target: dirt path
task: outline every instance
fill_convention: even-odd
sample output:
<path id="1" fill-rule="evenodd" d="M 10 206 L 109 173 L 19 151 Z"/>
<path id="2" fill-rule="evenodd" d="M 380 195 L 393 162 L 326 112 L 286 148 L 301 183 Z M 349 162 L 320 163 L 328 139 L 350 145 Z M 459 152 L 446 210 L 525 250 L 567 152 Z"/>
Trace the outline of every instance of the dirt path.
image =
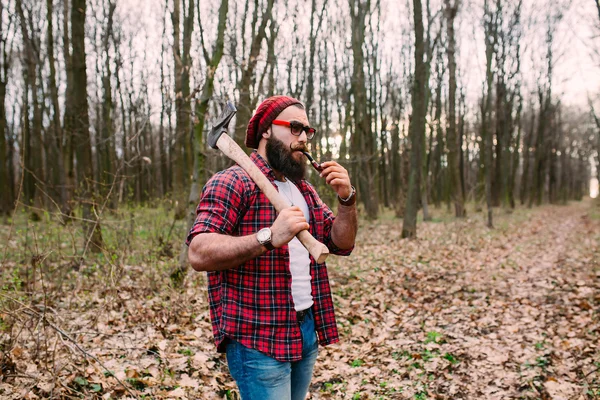
<path id="1" fill-rule="evenodd" d="M 479 226 L 477 221 L 456 222 L 448 224 L 426 224 L 419 242 L 399 241 L 396 223 L 374 225 L 362 232 L 355 261 L 349 265 L 339 262 L 334 275 L 337 280 L 342 324 L 347 327 L 341 348 L 326 351 L 317 369 L 318 383 L 329 391 L 312 398 L 341 397 L 342 393 L 355 395 L 359 398 L 416 398 L 491 399 L 534 398 L 600 398 L 600 317 L 600 222 L 589 218 L 587 207 L 583 204 L 566 207 L 545 207 L 532 213 L 521 212 L 497 217 L 497 230 L 489 232 Z"/>

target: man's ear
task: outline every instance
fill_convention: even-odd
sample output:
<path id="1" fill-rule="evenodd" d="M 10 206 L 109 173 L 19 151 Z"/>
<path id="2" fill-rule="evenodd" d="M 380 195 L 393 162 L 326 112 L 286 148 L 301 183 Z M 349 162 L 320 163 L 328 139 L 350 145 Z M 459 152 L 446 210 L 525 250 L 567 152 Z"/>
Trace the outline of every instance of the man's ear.
<path id="1" fill-rule="evenodd" d="M 271 135 L 271 130 L 270 128 L 268 129 L 264 132 L 262 133 L 262 137 L 266 139 L 268 139 Z"/>

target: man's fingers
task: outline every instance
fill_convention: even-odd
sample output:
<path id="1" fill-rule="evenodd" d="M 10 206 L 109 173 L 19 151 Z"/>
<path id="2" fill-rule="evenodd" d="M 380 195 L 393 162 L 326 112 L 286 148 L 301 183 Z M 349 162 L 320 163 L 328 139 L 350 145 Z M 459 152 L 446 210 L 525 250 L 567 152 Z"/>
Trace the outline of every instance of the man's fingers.
<path id="1" fill-rule="evenodd" d="M 348 179 L 348 178 L 345 174 L 339 173 L 332 173 L 328 175 L 326 179 L 326 183 L 329 184 L 334 180 L 336 179 L 343 180 Z"/>

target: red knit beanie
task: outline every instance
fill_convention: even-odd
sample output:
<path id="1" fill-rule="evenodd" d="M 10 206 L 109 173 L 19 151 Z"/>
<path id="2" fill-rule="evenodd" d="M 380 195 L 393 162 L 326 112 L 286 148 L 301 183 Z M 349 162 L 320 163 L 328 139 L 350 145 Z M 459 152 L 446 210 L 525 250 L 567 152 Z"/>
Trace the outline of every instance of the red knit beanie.
<path id="1" fill-rule="evenodd" d="M 270 127 L 272 123 L 283 110 L 292 105 L 297 104 L 303 104 L 298 100 L 291 97 L 280 95 L 279 95 L 266 98 L 258 107 L 248 124 L 245 141 L 246 147 L 256 149 L 263 133 Z"/>

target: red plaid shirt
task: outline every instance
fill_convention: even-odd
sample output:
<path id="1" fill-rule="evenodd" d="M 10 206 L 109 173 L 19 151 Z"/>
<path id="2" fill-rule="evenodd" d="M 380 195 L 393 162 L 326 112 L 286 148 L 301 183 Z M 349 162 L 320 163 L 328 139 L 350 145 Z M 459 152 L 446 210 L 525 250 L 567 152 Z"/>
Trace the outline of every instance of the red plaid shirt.
<path id="1" fill-rule="evenodd" d="M 225 352 L 225 338 L 231 338 L 250 348 L 258 350 L 280 361 L 296 361 L 302 359 L 302 341 L 292 296 L 288 246 L 285 245 L 232 269 L 208 272 L 208 293 L 213 332 L 218 351 Z M 265 227 L 271 227 L 276 217 L 276 210 L 243 169 L 237 165 L 213 175 L 203 189 L 195 223 L 188 235 L 186 243 L 190 243 L 194 236 L 203 232 L 212 232 L 236 236 L 250 235 Z M 325 263 L 319 264 L 311 257 L 311 284 L 314 303 L 312 307 L 320 345 L 332 344 L 339 341 L 329 282 Z M 339 255 L 349 255 L 353 249 L 341 250 L 331 241 L 331 228 L 335 217 L 329 207 L 321 200 L 313 187 L 306 181 L 295 182 L 307 202 L 310 213 L 310 233 L 329 248 L 331 253 Z M 251 154 L 252 160 L 274 185 L 275 177 L 272 170 L 261 156 L 256 151 Z"/>

